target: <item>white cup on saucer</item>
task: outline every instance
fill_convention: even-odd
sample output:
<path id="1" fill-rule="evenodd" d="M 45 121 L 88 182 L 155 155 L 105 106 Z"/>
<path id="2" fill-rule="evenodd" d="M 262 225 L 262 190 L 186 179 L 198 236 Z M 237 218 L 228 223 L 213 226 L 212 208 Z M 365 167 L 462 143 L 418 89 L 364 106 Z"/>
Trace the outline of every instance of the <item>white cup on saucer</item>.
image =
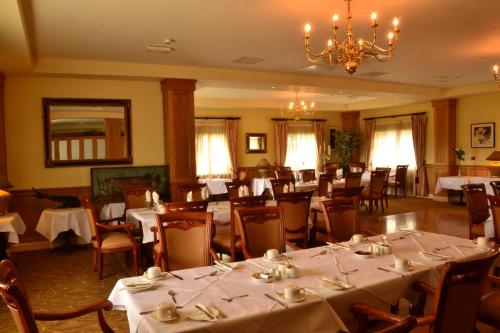
<path id="1" fill-rule="evenodd" d="M 286 277 L 286 271 L 288 267 L 288 262 L 280 262 L 278 263 L 277 264 L 277 268 L 280 273 L 281 277 Z"/>
<path id="2" fill-rule="evenodd" d="M 392 253 L 392 249 L 391 245 L 387 244 L 378 244 L 379 250 L 381 255 L 385 255 L 390 254 Z"/>
<path id="3" fill-rule="evenodd" d="M 382 255 L 382 247 L 381 249 L 380 245 L 374 243 L 370 245 L 370 252 L 374 255 Z"/>
<path id="4" fill-rule="evenodd" d="M 299 299 L 300 299 L 305 296 L 305 289 L 294 285 L 288 285 L 284 290 L 283 295 L 285 299 L 292 301 Z"/>
<path id="5" fill-rule="evenodd" d="M 166 214 L 166 206 L 163 204 L 159 204 L 157 207 L 157 213 L 160 214 Z"/>
<path id="6" fill-rule="evenodd" d="M 410 265 L 410 261 L 407 259 L 399 257 L 395 257 L 394 264 L 394 268 L 399 269 L 397 270 L 402 270 L 407 269 Z"/>
<path id="7" fill-rule="evenodd" d="M 481 248 L 488 248 L 489 246 L 489 238 L 487 237 L 477 237 L 476 243 L 477 241 L 477 246 Z"/>
<path id="8" fill-rule="evenodd" d="M 358 244 L 362 242 L 364 237 L 363 236 L 362 234 L 354 234 L 351 239 L 353 244 Z"/>
<path id="9" fill-rule="evenodd" d="M 171 320 L 175 318 L 176 318 L 177 314 L 176 313 L 176 305 L 172 303 L 168 302 L 163 302 L 159 304 L 158 303 L 156 310 L 157 316 L 159 320 Z"/>
<path id="10" fill-rule="evenodd" d="M 266 251 L 266 258 L 269 259 L 275 259 L 279 257 L 280 255 L 280 253 L 278 249 L 270 249 Z"/>
<path id="11" fill-rule="evenodd" d="M 151 279 L 157 278 L 161 276 L 161 268 L 157 266 L 152 266 L 154 267 L 149 267 L 147 270 L 147 276 L 150 280 Z"/>
<path id="12" fill-rule="evenodd" d="M 298 278 L 300 275 L 300 269 L 297 267 L 292 265 L 288 265 L 286 269 L 286 276 L 289 278 Z"/>

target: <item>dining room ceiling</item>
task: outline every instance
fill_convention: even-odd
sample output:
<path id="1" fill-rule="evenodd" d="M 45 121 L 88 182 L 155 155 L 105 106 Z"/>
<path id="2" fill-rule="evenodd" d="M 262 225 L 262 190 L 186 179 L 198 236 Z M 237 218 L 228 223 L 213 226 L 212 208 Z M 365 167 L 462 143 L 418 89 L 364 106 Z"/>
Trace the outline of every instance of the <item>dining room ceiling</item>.
<path id="1" fill-rule="evenodd" d="M 146 77 L 169 77 L 168 68 L 198 68 L 200 73 L 199 98 L 225 98 L 286 99 L 294 91 L 323 94 L 317 98 L 327 104 L 346 104 L 380 98 L 379 94 L 387 94 L 393 100 L 404 100 L 411 94 L 413 100 L 433 98 L 446 89 L 468 85 L 487 84 L 491 81 L 493 64 L 500 61 L 500 0 L 471 1 L 457 0 L 353 0 L 352 5 L 355 38 L 362 37 L 369 39 L 370 12 L 377 11 L 381 43 L 383 43 L 393 17 L 399 17 L 401 24 L 400 43 L 392 58 L 387 63 L 371 62 L 363 63 L 351 80 L 343 69 L 311 64 L 304 58 L 303 41 L 303 26 L 308 21 L 313 27 L 311 42 L 314 50 L 322 49 L 328 38 L 332 13 L 340 14 L 340 37 L 345 33 L 346 4 L 344 0 L 219 0 L 215 1 L 197 0 L 51 0 L 5 0 L 0 6 L 0 16 L 10 23 L 0 23 L 0 50 L 0 70 L 13 73 L 30 71 L 48 74 L 52 69 L 46 66 L 48 60 L 71 61 L 75 62 L 94 61 L 123 64 L 123 76 L 134 75 L 129 68 L 134 65 L 147 64 L 156 69 L 140 74 Z M 256 88 L 256 80 L 248 79 L 246 84 L 230 77 L 231 73 L 245 73 L 245 77 L 269 75 Z M 159 53 L 148 51 L 147 46 L 169 46 L 170 52 Z M 220 74 L 202 75 L 204 69 L 225 69 Z M 77 67 L 68 72 L 79 74 Z M 419 95 L 415 90 L 427 91 Z M 93 74 L 99 75 L 97 68 Z"/>

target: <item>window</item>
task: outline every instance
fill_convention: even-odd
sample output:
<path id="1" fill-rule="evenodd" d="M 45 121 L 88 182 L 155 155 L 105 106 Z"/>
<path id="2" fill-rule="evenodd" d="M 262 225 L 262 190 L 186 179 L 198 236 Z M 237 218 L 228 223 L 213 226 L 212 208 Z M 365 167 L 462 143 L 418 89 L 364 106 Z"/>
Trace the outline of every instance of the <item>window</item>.
<path id="1" fill-rule="evenodd" d="M 299 124 L 288 125 L 287 148 L 285 165 L 290 166 L 292 170 L 309 169 L 317 169 L 317 150 L 316 139 L 314 133 L 313 124 Z"/>
<path id="2" fill-rule="evenodd" d="M 230 158 L 225 125 L 223 121 L 207 120 L 196 120 L 195 127 L 196 164 L 197 172 L 197 176 L 204 177 L 215 177 L 228 178 L 231 174 L 231 162 Z"/>

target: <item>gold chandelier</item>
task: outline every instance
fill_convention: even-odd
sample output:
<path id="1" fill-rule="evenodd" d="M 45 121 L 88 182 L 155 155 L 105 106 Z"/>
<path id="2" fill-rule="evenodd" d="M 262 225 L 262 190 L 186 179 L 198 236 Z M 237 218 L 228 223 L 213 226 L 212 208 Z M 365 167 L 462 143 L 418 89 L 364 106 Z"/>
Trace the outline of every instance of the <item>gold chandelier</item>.
<path id="1" fill-rule="evenodd" d="M 299 100 L 297 91 L 296 93 L 295 100 L 288 103 L 288 108 L 287 106 L 286 112 L 288 116 L 293 117 L 294 120 L 299 120 L 303 117 L 311 115 L 314 112 L 315 104 L 314 102 L 307 102 L 303 100 Z M 283 116 L 283 107 L 281 111 L 281 112 Z"/>
<path id="2" fill-rule="evenodd" d="M 377 39 L 377 14 L 372 11 L 371 18 L 371 27 L 373 30 L 373 38 L 371 42 L 360 38 L 356 43 L 353 34 L 351 8 L 350 4 L 352 0 L 345 0 L 347 3 L 347 37 L 341 41 L 337 40 L 337 32 L 338 28 L 337 24 L 339 17 L 336 13 L 333 16 L 333 38 L 328 40 L 327 46 L 324 50 L 317 54 L 312 53 L 310 49 L 310 36 L 311 26 L 308 22 L 304 28 L 305 32 L 304 39 L 306 57 L 309 61 L 314 63 L 325 62 L 331 65 L 342 65 L 347 73 L 351 75 L 356 72 L 357 67 L 365 60 L 374 59 L 383 62 L 388 60 L 397 46 L 399 39 L 399 19 L 394 17 L 393 24 L 393 30 L 388 33 L 388 45 L 386 49 L 376 45 Z"/>
<path id="3" fill-rule="evenodd" d="M 500 87 L 500 80 L 498 74 L 499 70 L 499 66 L 498 65 L 494 65 L 493 67 L 494 75 L 494 80 L 497 84 L 498 87 Z"/>

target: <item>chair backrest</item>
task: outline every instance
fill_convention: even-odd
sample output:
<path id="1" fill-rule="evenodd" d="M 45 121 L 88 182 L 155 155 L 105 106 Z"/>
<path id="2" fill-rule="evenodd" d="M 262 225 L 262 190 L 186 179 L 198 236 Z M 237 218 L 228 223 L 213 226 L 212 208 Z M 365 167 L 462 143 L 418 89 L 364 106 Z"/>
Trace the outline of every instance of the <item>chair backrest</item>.
<path id="1" fill-rule="evenodd" d="M 91 201 L 87 196 L 82 196 L 79 198 L 82 206 L 85 210 L 86 216 L 89 223 L 89 225 L 91 232 L 92 237 L 96 240 L 99 248 L 100 246 L 102 241 L 101 236 L 99 230 L 98 226 L 97 228 L 98 219 Z"/>
<path id="2" fill-rule="evenodd" d="M 406 178 L 407 172 L 409 165 L 397 165 L 396 168 L 395 182 L 398 184 L 406 184 Z"/>
<path id="3" fill-rule="evenodd" d="M 128 187 L 125 187 L 122 189 L 124 198 L 125 204 L 126 209 L 142 208 L 146 208 L 147 204 L 145 200 L 145 193 L 148 189 L 152 193 L 154 190 L 154 188 L 147 186 L 132 186 Z"/>
<path id="4" fill-rule="evenodd" d="M 488 202 L 486 190 L 485 186 L 482 182 L 478 184 L 466 184 L 461 186 L 467 204 L 467 208 L 469 220 L 471 225 L 481 223 L 485 221 L 489 216 Z"/>
<path id="5" fill-rule="evenodd" d="M 388 181 L 391 168 L 389 167 L 376 167 L 375 171 L 384 171 L 385 173 L 385 183 L 387 184 Z"/>
<path id="6" fill-rule="evenodd" d="M 359 172 L 363 173 L 365 170 L 365 163 L 350 163 L 349 166 L 349 172 Z"/>
<path id="7" fill-rule="evenodd" d="M 370 183 L 369 188 L 370 196 L 373 197 L 381 196 L 383 193 L 386 186 L 386 179 L 387 171 L 372 171 L 370 177 Z"/>
<path id="8" fill-rule="evenodd" d="M 176 185 L 177 200 L 180 201 L 187 201 L 187 194 L 192 191 L 192 200 L 195 201 L 200 201 L 204 200 L 202 196 L 202 189 L 206 187 L 207 185 L 203 183 L 180 183 Z"/>
<path id="9" fill-rule="evenodd" d="M 207 266 L 211 264 L 211 256 L 210 252 L 212 239 L 212 231 L 213 212 L 170 212 L 172 213 L 162 215 L 156 214 L 156 222 L 160 237 L 160 241 L 167 270 L 177 270 L 203 266 Z"/>
<path id="10" fill-rule="evenodd" d="M 318 196 L 325 196 L 329 195 L 328 190 L 328 185 L 330 182 L 331 184 L 335 177 L 334 174 L 321 174 L 319 178 L 318 187 Z M 332 183 L 332 187 L 333 189 L 333 185 Z"/>
<path id="11" fill-rule="evenodd" d="M 293 179 L 288 179 L 284 178 L 286 179 L 271 179 L 270 181 L 273 193 L 274 199 L 279 194 L 283 193 L 283 189 L 286 184 L 288 188 L 288 192 L 290 192 L 290 184 L 291 182 L 294 186 L 294 191 L 291 192 L 295 192 L 295 180 Z"/>
<path id="12" fill-rule="evenodd" d="M 358 203 L 355 207 L 359 207 L 359 205 L 361 198 L 361 193 L 364 188 L 364 186 L 358 186 L 360 187 L 340 188 L 333 188 L 331 196 L 332 199 L 336 199 L 347 198 L 351 199 Z"/>
<path id="13" fill-rule="evenodd" d="M 263 207 L 240 209 L 235 212 L 236 218 L 236 222 L 242 231 L 242 248 L 245 258 L 261 257 L 268 249 L 278 249 L 281 253 L 285 252 L 284 222 L 282 217 L 283 215 L 283 207 Z"/>
<path id="14" fill-rule="evenodd" d="M 316 171 L 313 169 L 303 169 L 298 171 L 302 174 L 302 181 L 304 182 L 308 182 L 316 180 Z"/>
<path id="15" fill-rule="evenodd" d="M 361 185 L 362 172 L 349 172 L 346 174 L 345 181 L 345 188 L 358 187 Z"/>
<path id="16" fill-rule="evenodd" d="M 488 195 L 488 198 L 490 205 L 493 218 L 494 237 L 499 243 L 500 241 L 500 197 Z"/>
<path id="17" fill-rule="evenodd" d="M 338 169 L 340 168 L 338 164 L 339 163 L 326 163 L 325 166 L 326 170 L 324 170 L 328 173 L 330 173 L 335 175 L 337 170 Z"/>
<path id="18" fill-rule="evenodd" d="M 492 181 L 491 183 L 490 181 L 490 186 L 492 187 L 494 195 L 496 196 L 500 196 L 500 181 Z"/>
<path id="19" fill-rule="evenodd" d="M 23 283 L 12 261 L 7 259 L 0 262 L 0 293 L 9 310 L 20 333 L 39 333 L 35 320 L 30 302 Z"/>
<path id="20" fill-rule="evenodd" d="M 185 211 L 196 212 L 194 211 L 203 212 L 207 212 L 208 200 L 200 200 L 202 201 L 182 202 L 170 202 L 166 203 L 166 210 L 169 212 L 180 212 Z"/>
<path id="21" fill-rule="evenodd" d="M 435 317 L 433 328 L 433 332 L 473 332 L 475 327 L 477 311 L 479 307 L 486 278 L 491 265 L 498 255 L 498 250 L 491 250 L 486 257 L 479 259 L 463 262 L 447 262 L 441 272 L 434 299 L 432 312 Z"/>
<path id="22" fill-rule="evenodd" d="M 246 167 L 238 167 L 238 178 L 235 180 L 244 180 L 246 179 L 247 169 Z"/>
<path id="23" fill-rule="evenodd" d="M 239 190 L 240 186 L 247 186 L 249 190 L 250 193 L 252 193 L 251 185 L 251 181 L 247 180 L 234 180 L 236 181 L 226 182 L 225 184 L 227 191 L 229 200 L 239 197 Z"/>
<path id="24" fill-rule="evenodd" d="M 357 202 L 355 198 L 335 198 L 335 199 L 323 201 L 322 206 L 323 214 L 328 235 L 331 241 L 336 242 L 346 241 L 351 239 L 352 235 L 360 232 L 360 229 L 358 217 L 358 207 L 359 199 Z"/>
<path id="25" fill-rule="evenodd" d="M 301 247 L 304 248 L 307 246 L 308 234 L 308 227 L 310 204 L 313 193 L 313 191 L 306 192 L 296 192 L 277 194 L 276 199 L 279 206 L 283 207 L 283 215 L 285 235 L 285 239 L 294 242 L 301 240 Z"/>
<path id="26" fill-rule="evenodd" d="M 287 170 L 278 170 L 278 168 L 275 172 L 276 174 L 276 178 L 279 179 L 287 179 L 291 180 L 291 179 L 295 180 L 293 172 L 291 169 Z"/>

